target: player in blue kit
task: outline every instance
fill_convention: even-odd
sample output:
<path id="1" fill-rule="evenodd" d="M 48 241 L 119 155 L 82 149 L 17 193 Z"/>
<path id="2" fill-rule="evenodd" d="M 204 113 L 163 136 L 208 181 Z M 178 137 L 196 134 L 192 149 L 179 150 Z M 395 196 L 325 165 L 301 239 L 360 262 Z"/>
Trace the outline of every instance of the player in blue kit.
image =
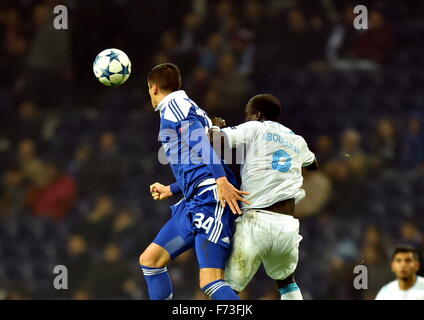
<path id="1" fill-rule="evenodd" d="M 150 186 L 150 191 L 155 200 L 163 200 L 175 194 L 182 193 L 184 198 L 171 207 L 172 216 L 140 257 L 140 264 L 147 283 L 150 299 L 158 300 L 171 299 L 173 294 L 172 283 L 166 268 L 170 261 L 194 246 L 200 270 L 199 278 L 201 289 L 213 299 L 238 300 L 238 296 L 224 280 L 224 269 L 231 250 L 231 242 L 234 231 L 234 220 L 241 211 L 236 201 L 248 202 L 241 196 L 249 193 L 240 191 L 232 185 L 238 185 L 235 177 L 226 165 L 218 158 L 210 144 L 207 133 L 212 124 L 206 113 L 191 100 L 181 88 L 181 76 L 178 67 L 169 63 L 155 66 L 148 75 L 149 93 L 154 110 L 160 113 L 161 123 L 159 137 L 176 180 L 172 185 L 167 186 L 157 183 Z"/>

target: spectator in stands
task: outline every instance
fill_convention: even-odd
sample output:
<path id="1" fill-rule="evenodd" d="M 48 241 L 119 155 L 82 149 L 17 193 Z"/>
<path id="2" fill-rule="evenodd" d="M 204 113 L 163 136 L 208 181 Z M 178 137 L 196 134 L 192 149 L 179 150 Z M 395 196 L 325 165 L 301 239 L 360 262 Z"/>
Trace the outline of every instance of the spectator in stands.
<path id="1" fill-rule="evenodd" d="M 204 35 L 204 33 L 201 28 L 202 24 L 202 18 L 199 13 L 193 12 L 189 12 L 184 16 L 183 25 L 181 32 L 181 39 L 179 45 L 179 51 L 182 53 L 186 53 L 190 54 L 192 52 L 196 50 L 197 45 L 201 40 Z"/>
<path id="2" fill-rule="evenodd" d="M 321 168 L 325 167 L 326 164 L 332 160 L 334 160 L 336 156 L 334 148 L 334 142 L 333 138 L 329 135 L 321 135 L 316 139 L 315 148 L 315 154 Z"/>
<path id="3" fill-rule="evenodd" d="M 391 276 L 391 272 L 387 266 L 389 263 L 389 244 L 379 228 L 371 225 L 365 230 L 362 248 L 361 261 L 362 259 L 364 264 L 368 269 L 368 290 L 364 294 L 364 299 L 373 299 L 375 295 L 384 283 L 386 283 Z"/>
<path id="4" fill-rule="evenodd" d="M 252 32 L 256 33 L 260 33 L 263 26 L 264 21 L 264 17 L 263 6 L 261 2 L 257 0 L 248 0 L 243 3 L 243 24 L 246 28 Z"/>
<path id="5" fill-rule="evenodd" d="M 222 110 L 214 110 L 214 114 L 221 115 L 226 119 L 232 119 L 238 114 L 233 111 L 242 111 L 250 91 L 249 83 L 247 78 L 239 72 L 237 71 L 235 58 L 231 53 L 226 53 L 221 56 L 219 60 L 219 73 L 214 79 L 212 86 L 215 90 L 216 89 L 222 104 Z"/>
<path id="6" fill-rule="evenodd" d="M 400 227 L 400 234 L 397 243 L 410 245 L 414 247 L 417 251 L 419 255 L 420 265 L 420 271 L 418 272 L 420 275 L 424 275 L 424 236 L 422 231 L 418 228 L 417 224 L 412 221 L 403 221 Z"/>
<path id="7" fill-rule="evenodd" d="M 103 250 L 103 255 L 100 261 L 93 266 L 86 281 L 86 285 L 90 294 L 98 299 L 125 299 L 127 296 L 127 291 L 128 287 L 128 282 L 134 281 L 134 273 L 127 263 L 120 258 L 122 254 L 119 246 L 113 243 L 109 243 Z M 132 288 L 137 289 L 133 285 Z"/>
<path id="8" fill-rule="evenodd" d="M 347 162 L 343 160 L 336 160 L 329 163 L 326 168 L 326 172 L 330 177 L 333 191 L 327 208 L 330 214 L 335 214 L 337 213 L 344 216 L 356 216 L 360 214 L 360 195 L 358 186 L 359 184 L 358 178 L 354 175 Z"/>
<path id="9" fill-rule="evenodd" d="M 329 62 L 334 66 L 339 62 L 344 59 L 349 59 L 349 49 L 352 45 L 357 36 L 358 31 L 353 28 L 353 23 L 356 16 L 354 12 L 354 6 L 348 5 L 344 9 L 338 22 L 333 25 L 331 30 L 329 34 L 328 40 L 326 46 L 326 57 Z"/>
<path id="10" fill-rule="evenodd" d="M 372 225 L 371 225 L 366 228 L 366 229 L 364 233 L 363 245 L 366 246 L 368 245 L 373 247 L 377 249 L 377 250 L 384 259 L 388 259 L 388 253 L 389 247 L 388 249 L 389 244 L 388 244 L 386 239 L 383 235 L 380 229 Z"/>
<path id="11" fill-rule="evenodd" d="M 123 256 L 130 259 L 134 258 L 136 256 L 139 249 L 139 237 L 138 226 L 135 219 L 135 214 L 132 210 L 128 209 L 123 209 L 117 212 L 116 217 L 112 223 L 111 230 L 111 235 L 110 240 L 115 243 L 118 244 L 122 251 Z"/>
<path id="12" fill-rule="evenodd" d="M 367 244 L 362 249 L 362 259 L 368 271 L 368 289 L 363 291 L 363 298 L 367 300 L 373 299 L 381 287 L 390 280 L 392 275 L 389 267 L 388 269 L 389 261 L 386 252 L 380 251 L 377 247 Z"/>
<path id="13" fill-rule="evenodd" d="M 63 80 L 71 78 L 71 58 L 70 41 L 71 31 L 59 32 L 52 27 L 54 15 L 52 15 L 53 7 L 46 4 L 40 4 L 34 8 L 32 19 L 36 31 L 34 37 L 30 46 L 26 62 L 28 70 L 30 71 L 30 76 L 27 83 L 27 89 L 30 95 L 35 98 L 38 102 L 42 102 L 42 106 L 51 107 L 59 101 L 61 97 L 63 85 Z M 49 94 L 44 94 L 49 91 Z"/>
<path id="14" fill-rule="evenodd" d="M 17 162 L 25 177 L 31 179 L 36 179 L 35 175 L 37 175 L 41 172 L 42 163 L 37 154 L 36 147 L 36 143 L 31 139 L 25 139 L 20 141 L 17 147 Z"/>
<path id="15" fill-rule="evenodd" d="M 418 228 L 416 224 L 410 221 L 406 221 L 401 224 L 400 231 L 400 238 L 398 242 L 400 243 L 404 243 L 412 246 L 417 249 L 423 247 L 424 243 L 424 237 L 423 235 Z"/>
<path id="16" fill-rule="evenodd" d="M 393 121 L 387 118 L 383 118 L 378 121 L 376 129 L 376 134 L 372 145 L 374 166 L 379 169 L 392 168 L 398 165 L 399 157 L 399 141 L 396 129 Z"/>
<path id="17" fill-rule="evenodd" d="M 68 172 L 77 180 L 79 192 L 80 196 L 85 196 L 94 195 L 98 189 L 98 185 L 96 172 L 97 168 L 97 164 L 95 160 L 94 151 L 92 147 L 89 143 L 83 143 L 79 146 L 78 146 L 70 163 L 68 167 Z"/>
<path id="18" fill-rule="evenodd" d="M 33 179 L 27 195 L 27 205 L 33 214 L 37 216 L 52 218 L 57 220 L 66 218 L 72 209 L 77 198 L 77 188 L 74 178 L 66 174 L 62 171 L 57 163 L 53 162 L 47 162 L 42 164 L 42 172 L 39 172 Z"/>
<path id="19" fill-rule="evenodd" d="M 401 164 L 402 168 L 409 170 L 417 167 L 424 164 L 424 132 L 422 126 L 422 122 L 419 115 L 415 115 L 409 120 L 406 132 L 403 138 L 402 145 L 402 149 L 400 157 Z"/>
<path id="20" fill-rule="evenodd" d="M 233 52 L 237 61 L 237 71 L 242 75 L 249 76 L 253 70 L 254 56 L 256 48 L 253 42 L 253 36 L 251 32 L 246 29 L 242 29 L 234 36 L 232 42 L 233 48 Z"/>
<path id="21" fill-rule="evenodd" d="M 25 195 L 24 176 L 18 166 L 13 166 L 7 169 L 2 178 L 0 189 L 0 221 L 5 221 L 10 218 L 19 216 L 23 211 L 25 199 Z"/>
<path id="22" fill-rule="evenodd" d="M 331 182 L 329 178 L 320 171 L 313 172 L 305 170 L 303 174 L 304 177 L 303 188 L 306 192 L 306 198 L 296 205 L 296 215 L 298 218 L 302 218 L 316 214 L 322 212 L 320 211 L 324 208 L 328 201 L 332 190 L 331 186 Z"/>
<path id="23" fill-rule="evenodd" d="M 358 257 L 359 253 L 353 240 L 346 237 L 345 239 L 336 244 L 336 245 L 332 252 L 329 262 L 329 276 L 327 292 L 328 298 L 337 300 L 342 299 L 347 299 L 358 298 L 359 292 L 352 286 L 352 271 L 354 267 L 358 262 Z"/>
<path id="24" fill-rule="evenodd" d="M 106 239 L 109 239 L 111 235 L 111 228 L 114 218 L 113 214 L 114 212 L 114 203 L 112 198 L 108 196 L 102 196 L 97 199 L 93 209 L 88 214 L 78 227 L 77 225 L 75 232 L 79 234 L 83 235 L 90 247 L 94 247 L 97 248 L 102 246 Z"/>
<path id="25" fill-rule="evenodd" d="M 11 135 L 12 141 L 16 144 L 17 142 L 27 138 L 31 139 L 37 144 L 41 142 L 42 133 L 43 127 L 43 117 L 34 101 L 30 100 L 24 100 L 19 106 L 18 118 L 15 120 L 14 125 L 20 128 L 20 130 L 11 130 Z"/>
<path id="26" fill-rule="evenodd" d="M 318 14 L 315 14 L 310 17 L 310 27 L 309 25 L 310 33 L 310 42 L 311 58 L 312 62 L 311 67 L 314 65 L 322 64 L 325 59 L 325 46 L 326 40 L 328 33 L 327 27 L 324 20 L 322 16 Z"/>
<path id="27" fill-rule="evenodd" d="M 291 68 L 300 68 L 308 66 L 315 56 L 315 53 L 312 47 L 315 42 L 313 38 L 313 33 L 307 24 L 305 15 L 299 8 L 291 8 L 287 14 L 287 25 L 283 27 L 281 34 L 275 41 L 279 41 L 278 52 L 277 56 L 274 58 L 281 64 Z"/>
<path id="28" fill-rule="evenodd" d="M 395 38 L 392 26 L 387 20 L 382 11 L 372 10 L 369 13 L 369 29 L 359 34 L 355 42 L 349 51 L 349 55 L 354 59 L 359 59 L 371 61 L 381 65 L 386 64 L 389 62 L 392 56 L 395 43 Z"/>
<path id="29" fill-rule="evenodd" d="M 219 58 L 223 51 L 223 40 L 222 36 L 218 33 L 213 33 L 208 37 L 206 42 L 204 46 L 200 51 L 199 60 L 199 66 L 207 70 L 210 74 L 214 74 L 218 69 L 218 62 Z"/>
<path id="30" fill-rule="evenodd" d="M 97 186 L 95 190 L 99 193 L 115 193 L 119 187 L 119 183 L 123 173 L 123 167 L 122 158 L 116 136 L 113 132 L 105 132 L 100 136 L 99 149 L 95 157 L 95 168 L 96 175 L 95 182 Z"/>
<path id="31" fill-rule="evenodd" d="M 178 43 L 175 32 L 172 30 L 166 30 L 161 36 L 160 42 L 161 48 L 161 50 L 172 60 L 170 61 L 175 61 L 176 63 L 180 62 L 178 61 L 179 55 L 179 50 Z"/>
<path id="32" fill-rule="evenodd" d="M 78 234 L 74 234 L 69 237 L 67 244 L 67 253 L 64 265 L 66 265 L 68 269 L 69 279 L 69 292 L 66 293 L 71 297 L 75 297 L 75 294 L 79 292 L 84 290 L 84 283 L 86 279 L 87 274 L 91 271 L 91 266 L 93 262 L 93 259 L 89 252 L 88 247 L 86 240 L 83 236 Z"/>
<path id="33" fill-rule="evenodd" d="M 194 101 L 204 102 L 204 98 L 205 94 L 208 90 L 210 85 L 210 75 L 207 69 L 198 66 L 194 70 L 188 84 L 187 89 L 188 92 Z M 206 103 L 206 108 L 208 106 Z"/>
<path id="34" fill-rule="evenodd" d="M 19 11 L 15 8 L 10 8 L 3 11 L 0 15 L 0 70 L 1 74 L 6 74 L 9 76 L 0 78 L 0 85 L 8 89 L 12 88 L 15 84 L 17 79 L 22 71 L 21 68 L 25 55 L 28 46 L 27 31 L 26 29 L 27 25 L 24 21 Z"/>
<path id="35" fill-rule="evenodd" d="M 232 1 L 226 0 L 221 0 L 213 6 L 210 11 L 209 9 L 207 19 L 206 17 L 205 22 L 204 29 L 210 33 L 217 31 L 222 31 L 219 29 L 223 28 L 225 21 L 234 14 L 234 5 Z"/>
<path id="36" fill-rule="evenodd" d="M 350 171 L 357 177 L 362 177 L 367 173 L 368 165 L 368 158 L 362 148 L 361 143 L 361 135 L 357 130 L 353 129 L 347 129 L 342 133 L 341 138 L 341 143 L 340 150 L 338 156 L 340 160 L 345 162 L 348 166 Z"/>

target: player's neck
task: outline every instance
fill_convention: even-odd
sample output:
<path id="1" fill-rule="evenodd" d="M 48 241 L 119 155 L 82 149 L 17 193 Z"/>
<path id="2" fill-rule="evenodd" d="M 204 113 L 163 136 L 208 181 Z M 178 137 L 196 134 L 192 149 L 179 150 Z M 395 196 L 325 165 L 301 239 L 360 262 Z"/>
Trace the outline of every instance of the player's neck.
<path id="1" fill-rule="evenodd" d="M 156 98 L 157 100 L 155 101 L 158 101 L 157 106 L 159 106 L 169 95 L 174 93 L 178 91 L 180 90 L 178 90 L 176 91 L 159 91 Z"/>
<path id="2" fill-rule="evenodd" d="M 415 273 L 411 278 L 402 279 L 398 279 L 399 288 L 402 290 L 407 290 L 414 286 L 417 278 Z"/>

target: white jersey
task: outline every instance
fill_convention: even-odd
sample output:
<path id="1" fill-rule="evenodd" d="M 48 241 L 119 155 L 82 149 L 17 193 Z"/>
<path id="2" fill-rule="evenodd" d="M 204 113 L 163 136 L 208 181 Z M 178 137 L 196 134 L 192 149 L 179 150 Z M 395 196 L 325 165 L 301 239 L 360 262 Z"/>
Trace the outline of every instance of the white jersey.
<path id="1" fill-rule="evenodd" d="M 241 169 L 242 184 L 241 189 L 250 193 L 250 194 L 244 197 L 251 202 L 251 205 L 242 204 L 244 209 L 259 208 L 266 208 L 277 202 L 293 198 L 298 202 L 305 197 L 305 191 L 301 188 L 303 182 L 302 171 L 302 167 L 307 166 L 315 161 L 315 155 L 309 150 L 306 141 L 300 136 L 295 134 L 288 128 L 276 122 L 270 121 L 261 122 L 255 121 L 250 121 L 235 127 L 221 129 L 228 138 L 231 147 L 245 148 L 245 159 L 242 160 Z"/>
<path id="2" fill-rule="evenodd" d="M 378 293 L 375 299 L 378 300 L 424 300 L 424 277 L 417 276 L 416 282 L 412 287 L 407 290 L 401 290 L 399 287 L 398 280 L 395 280 L 382 287 Z"/>

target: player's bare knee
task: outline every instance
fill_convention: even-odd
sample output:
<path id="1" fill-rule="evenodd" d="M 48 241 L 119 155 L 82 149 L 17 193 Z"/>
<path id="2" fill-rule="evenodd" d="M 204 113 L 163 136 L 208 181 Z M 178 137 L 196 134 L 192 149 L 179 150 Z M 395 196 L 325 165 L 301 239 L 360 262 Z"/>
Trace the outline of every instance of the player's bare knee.
<path id="1" fill-rule="evenodd" d="M 160 258 L 161 257 L 156 257 L 151 254 L 150 253 L 145 251 L 140 255 L 139 260 L 140 265 L 152 268 L 161 268 L 165 266 L 163 265 L 161 265 Z"/>
<path id="2" fill-rule="evenodd" d="M 168 252 L 164 249 L 154 244 L 152 244 L 140 255 L 139 260 L 140 265 L 141 265 L 152 268 L 162 268 L 166 266 L 171 260 L 171 258 Z"/>

